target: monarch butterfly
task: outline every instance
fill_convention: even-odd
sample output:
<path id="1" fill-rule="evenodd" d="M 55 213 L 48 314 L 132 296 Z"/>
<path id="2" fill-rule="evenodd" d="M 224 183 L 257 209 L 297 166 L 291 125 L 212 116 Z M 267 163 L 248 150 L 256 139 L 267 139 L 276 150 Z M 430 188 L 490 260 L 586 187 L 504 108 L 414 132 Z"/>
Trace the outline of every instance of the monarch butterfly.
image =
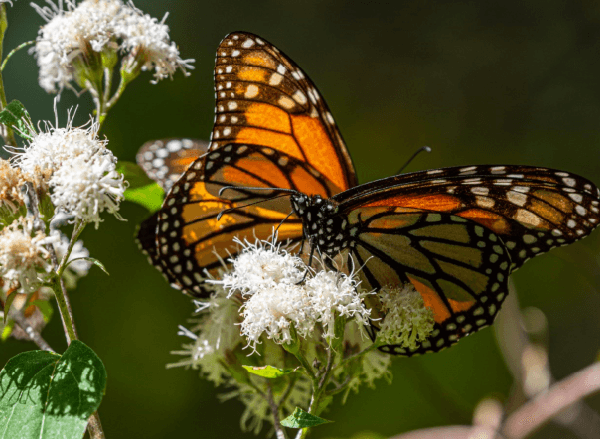
<path id="1" fill-rule="evenodd" d="M 567 172 L 538 167 L 500 165 L 447 168 L 397 175 L 358 186 L 351 158 L 326 103 L 305 73 L 276 47 L 251 33 L 235 32 L 227 36 L 218 47 L 215 72 L 216 116 L 209 148 L 198 148 L 189 156 L 199 156 L 183 173 L 183 166 L 173 170 L 174 175 L 182 174 L 169 191 L 160 211 L 140 230 L 140 242 L 169 280 L 191 296 L 208 297 L 203 285 L 206 273 L 220 268 L 222 259 L 239 251 L 231 246 L 233 236 L 266 238 L 279 225 L 279 239 L 293 242 L 308 241 L 311 248 L 331 257 L 342 253 L 362 264 L 363 287 L 370 289 L 411 283 L 434 313 L 435 327 L 430 338 L 411 350 L 390 344 L 380 350 L 402 356 L 442 350 L 461 338 L 492 323 L 507 293 L 507 277 L 528 259 L 588 235 L 599 222 L 599 190 L 588 180 Z M 161 160 L 157 160 L 163 179 L 170 179 Z"/>

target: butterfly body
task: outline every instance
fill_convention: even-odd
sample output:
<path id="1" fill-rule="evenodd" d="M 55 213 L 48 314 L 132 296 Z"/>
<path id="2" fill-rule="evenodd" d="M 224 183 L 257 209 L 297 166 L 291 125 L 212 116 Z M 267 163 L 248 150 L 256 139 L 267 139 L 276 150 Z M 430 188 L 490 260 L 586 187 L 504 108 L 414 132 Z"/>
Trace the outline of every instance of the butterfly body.
<path id="1" fill-rule="evenodd" d="M 148 223 L 139 239 L 151 258 L 172 283 L 189 295 L 205 299 L 210 293 L 202 284 L 208 275 L 216 276 L 225 259 L 238 253 L 232 238 L 267 239 L 277 227 L 280 241 L 308 242 L 311 250 L 333 257 L 351 258 L 360 268 L 363 289 L 376 291 L 411 284 L 434 313 L 435 325 L 432 335 L 411 351 L 396 345 L 382 346 L 383 351 L 404 356 L 442 350 L 466 335 L 491 324 L 508 292 L 508 275 L 531 258 L 559 246 L 568 245 L 588 235 L 600 223 L 600 193 L 593 183 L 572 173 L 540 167 L 513 165 L 480 165 L 438 169 L 404 174 L 358 185 L 352 161 L 328 107 L 307 75 L 281 51 L 261 38 L 247 32 L 233 32 L 219 45 L 215 70 L 216 116 L 210 146 L 197 157 L 173 184 L 160 211 Z M 376 315 L 379 310 L 377 300 L 372 295 L 369 305 Z M 378 329 L 375 321 L 370 329 L 373 337 Z"/>

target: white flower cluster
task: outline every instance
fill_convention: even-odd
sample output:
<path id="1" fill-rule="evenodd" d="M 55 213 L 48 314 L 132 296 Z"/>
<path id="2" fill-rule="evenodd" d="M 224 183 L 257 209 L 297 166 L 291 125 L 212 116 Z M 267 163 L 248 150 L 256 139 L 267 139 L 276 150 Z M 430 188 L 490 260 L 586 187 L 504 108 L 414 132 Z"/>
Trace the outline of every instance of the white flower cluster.
<path id="1" fill-rule="evenodd" d="M 69 120 L 66 128 L 56 128 L 48 123 L 45 132 L 37 133 L 25 148 L 12 150 L 16 155 L 13 160 L 22 170 L 33 174 L 46 172 L 49 176 L 52 202 L 57 209 L 68 213 L 85 222 L 94 222 L 97 228 L 100 221 L 100 214 L 105 210 L 118 217 L 119 204 L 122 199 L 126 185 L 121 174 L 116 171 L 116 158 L 106 146 L 107 141 L 98 139 L 98 125 L 90 121 L 88 126 L 72 128 L 72 119 L 69 115 Z"/>
<path id="2" fill-rule="evenodd" d="M 181 60 L 176 44 L 170 40 L 168 26 L 164 24 L 167 14 L 160 22 L 149 15 L 145 15 L 130 2 L 125 4 L 120 0 L 85 0 L 78 4 L 73 0 L 65 0 L 66 10 L 60 0 L 58 6 L 47 0 L 48 6 L 43 7 L 31 4 L 48 23 L 40 29 L 35 46 L 32 50 L 36 57 L 40 70 L 39 83 L 47 92 L 55 92 L 69 86 L 74 79 L 74 62 L 81 54 L 87 54 L 89 59 L 94 54 L 111 53 L 115 56 L 118 51 L 129 57 L 128 64 L 141 63 L 140 68 L 146 70 L 154 68 L 155 81 L 172 76 L 178 68 L 187 75 L 186 69 L 191 69 L 193 60 Z"/>
<path id="3" fill-rule="evenodd" d="M 39 288 L 41 280 L 38 272 L 42 274 L 47 271 L 48 266 L 49 252 L 44 246 L 57 240 L 55 236 L 47 236 L 41 232 L 34 232 L 32 218 L 21 217 L 0 230 L 0 277 L 12 288 L 20 287 L 24 293 L 30 293 Z"/>
<path id="4" fill-rule="evenodd" d="M 314 334 L 316 325 L 320 323 L 324 338 L 331 339 L 335 337 L 334 331 L 336 318 L 343 317 L 351 319 L 359 325 L 367 324 L 370 312 L 363 303 L 364 294 L 358 292 L 359 282 L 352 276 L 334 271 L 324 270 L 315 273 L 307 267 L 299 257 L 292 255 L 271 242 L 257 240 L 254 244 L 238 241 L 244 248 L 239 256 L 233 259 L 231 272 L 225 275 L 222 281 L 212 281 L 222 284 L 230 295 L 238 293 L 246 300 L 242 306 L 243 318 L 241 325 L 241 332 L 247 339 L 250 346 L 255 350 L 263 333 L 270 339 L 280 344 L 293 341 L 291 325 L 301 337 L 306 338 Z M 306 281 L 302 282 L 306 275 Z"/>
<path id="5" fill-rule="evenodd" d="M 404 286 L 394 288 L 384 287 L 378 293 L 385 316 L 381 325 L 381 330 L 377 335 L 378 342 L 385 344 L 399 344 L 412 350 L 417 347 L 417 343 L 425 340 L 433 333 L 434 319 L 433 311 L 425 306 L 422 297 L 410 283 Z"/>

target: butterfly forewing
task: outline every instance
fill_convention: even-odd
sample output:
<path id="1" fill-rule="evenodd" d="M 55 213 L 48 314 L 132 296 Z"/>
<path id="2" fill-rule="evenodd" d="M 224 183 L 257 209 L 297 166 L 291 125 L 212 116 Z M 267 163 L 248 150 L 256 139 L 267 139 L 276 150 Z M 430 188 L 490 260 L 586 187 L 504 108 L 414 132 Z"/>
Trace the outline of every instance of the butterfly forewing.
<path id="1" fill-rule="evenodd" d="M 231 143 L 243 144 L 247 143 L 270 147 L 309 164 L 333 183 L 341 191 L 354 186 L 357 182 L 352 162 L 340 133 L 326 104 L 312 82 L 298 66 L 275 47 L 257 36 L 249 33 L 236 32 L 227 36 L 218 47 L 215 71 L 216 105 L 216 118 L 211 140 L 211 151 Z"/>
<path id="2" fill-rule="evenodd" d="M 507 247 L 511 257 L 513 270 L 519 267 L 529 258 L 544 253 L 557 246 L 566 245 L 588 235 L 600 222 L 598 189 L 589 181 L 576 175 L 551 169 L 520 166 L 499 166 L 495 165 L 439 169 L 397 176 L 362 185 L 333 197 L 337 201 L 341 203 L 340 210 L 349 212 L 361 207 L 392 206 L 450 213 L 477 222 L 498 235 Z"/>

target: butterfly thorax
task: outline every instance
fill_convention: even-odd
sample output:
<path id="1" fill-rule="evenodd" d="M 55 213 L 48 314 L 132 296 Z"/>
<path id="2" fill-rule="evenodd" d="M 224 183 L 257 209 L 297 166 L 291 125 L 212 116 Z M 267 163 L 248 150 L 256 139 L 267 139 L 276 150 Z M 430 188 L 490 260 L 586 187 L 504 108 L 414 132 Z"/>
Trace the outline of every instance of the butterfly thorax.
<path id="1" fill-rule="evenodd" d="M 351 237 L 347 228 L 348 222 L 344 215 L 338 214 L 337 204 L 331 200 L 325 199 L 319 195 L 311 196 L 303 194 L 298 194 L 291 197 L 292 206 L 296 215 L 302 219 L 303 224 L 304 238 L 309 240 L 313 246 L 317 246 L 320 252 L 333 256 L 337 255 L 341 250 L 350 246 L 352 241 Z"/>

